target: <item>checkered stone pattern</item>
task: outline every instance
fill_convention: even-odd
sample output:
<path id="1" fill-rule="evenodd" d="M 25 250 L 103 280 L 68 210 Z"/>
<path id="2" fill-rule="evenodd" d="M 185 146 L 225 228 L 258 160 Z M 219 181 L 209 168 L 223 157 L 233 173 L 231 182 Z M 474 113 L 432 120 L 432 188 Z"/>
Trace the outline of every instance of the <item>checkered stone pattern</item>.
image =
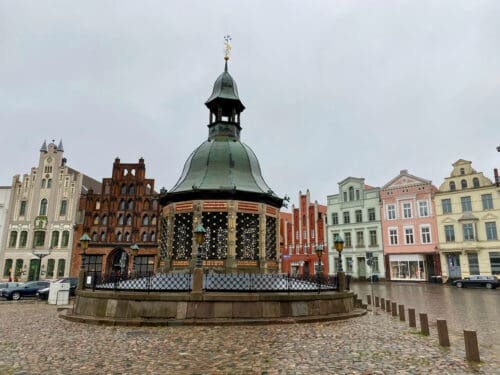
<path id="1" fill-rule="evenodd" d="M 276 218 L 268 216 L 266 218 L 266 259 L 271 260 L 276 260 L 277 256 L 276 245 Z"/>
<path id="2" fill-rule="evenodd" d="M 187 259 L 191 258 L 192 254 L 193 223 L 193 213 L 182 213 L 180 214 L 176 214 L 174 218 L 174 233 L 172 255 L 172 259 Z"/>
<path id="3" fill-rule="evenodd" d="M 236 254 L 236 259 L 249 260 L 253 260 L 258 259 L 259 249 L 259 214 L 237 213 L 236 225 L 237 225 Z"/>
<path id="4" fill-rule="evenodd" d="M 161 217 L 160 226 L 159 246 L 160 250 L 160 259 L 166 259 L 168 256 L 168 249 L 167 245 L 168 241 L 168 218 L 163 216 Z"/>
<path id="5" fill-rule="evenodd" d="M 227 258 L 228 248 L 228 212 L 204 212 L 202 216 L 202 221 L 206 231 L 205 237 L 200 249 L 203 258 L 208 259 L 223 259 Z"/>

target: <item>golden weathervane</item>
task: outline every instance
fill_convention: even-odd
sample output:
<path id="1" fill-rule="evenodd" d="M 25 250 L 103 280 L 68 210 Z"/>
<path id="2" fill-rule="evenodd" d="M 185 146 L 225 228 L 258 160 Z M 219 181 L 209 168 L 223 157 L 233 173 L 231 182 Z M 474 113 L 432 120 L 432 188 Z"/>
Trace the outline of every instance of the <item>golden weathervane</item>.
<path id="1" fill-rule="evenodd" d="M 232 48 L 230 44 L 230 42 L 232 39 L 230 35 L 229 34 L 225 36 L 224 37 L 225 42 L 224 43 L 225 47 L 224 51 L 225 55 L 224 58 L 226 61 L 229 60 L 230 53 Z"/>

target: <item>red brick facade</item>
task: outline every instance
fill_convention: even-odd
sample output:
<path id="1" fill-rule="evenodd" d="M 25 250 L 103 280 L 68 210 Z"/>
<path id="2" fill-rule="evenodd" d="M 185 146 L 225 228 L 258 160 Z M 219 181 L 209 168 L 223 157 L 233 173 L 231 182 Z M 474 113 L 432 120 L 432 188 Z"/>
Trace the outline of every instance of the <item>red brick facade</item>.
<path id="1" fill-rule="evenodd" d="M 327 209 L 325 205 L 320 205 L 317 201 L 310 203 L 310 194 L 308 190 L 305 195 L 299 192 L 299 203 L 298 208 L 292 207 L 292 213 L 280 212 L 280 248 L 282 256 L 282 272 L 294 275 L 308 275 L 316 273 L 316 266 L 318 263 L 318 257 L 315 250 L 321 245 L 323 246 L 323 254 L 321 258 L 321 263 L 324 275 L 328 276 L 328 256 L 327 252 L 325 228 L 326 213 Z"/>
<path id="2" fill-rule="evenodd" d="M 82 254 L 79 239 L 86 232 L 91 238 L 85 259 L 85 269 L 91 271 L 100 271 L 105 273 L 120 272 L 129 272 L 134 269 L 138 272 L 152 272 L 157 269 L 158 257 L 158 233 L 160 209 L 158 200 L 159 196 L 154 189 L 154 179 L 146 179 L 144 159 L 139 159 L 139 163 L 122 164 L 117 157 L 113 165 L 112 177 L 103 179 L 101 192 L 96 192 L 89 190 L 87 194 L 81 196 L 79 208 L 80 217 L 75 228 L 75 243 L 71 265 L 71 275 L 76 276 L 81 268 Z M 130 247 L 136 243 L 139 247 L 138 255 L 133 257 Z"/>

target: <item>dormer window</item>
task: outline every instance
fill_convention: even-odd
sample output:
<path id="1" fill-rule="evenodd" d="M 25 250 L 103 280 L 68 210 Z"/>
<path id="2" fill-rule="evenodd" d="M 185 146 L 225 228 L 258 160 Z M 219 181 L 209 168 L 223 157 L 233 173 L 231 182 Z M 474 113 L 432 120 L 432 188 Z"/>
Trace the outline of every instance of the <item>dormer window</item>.
<path id="1" fill-rule="evenodd" d="M 465 174 L 465 169 L 464 168 L 460 168 L 460 174 L 463 175 Z"/>
<path id="2" fill-rule="evenodd" d="M 464 179 L 462 179 L 461 182 L 461 187 L 462 189 L 466 189 L 467 187 L 467 181 Z"/>
<path id="3" fill-rule="evenodd" d="M 453 181 L 452 180 L 449 184 L 450 191 L 455 191 L 456 189 L 455 182 Z"/>

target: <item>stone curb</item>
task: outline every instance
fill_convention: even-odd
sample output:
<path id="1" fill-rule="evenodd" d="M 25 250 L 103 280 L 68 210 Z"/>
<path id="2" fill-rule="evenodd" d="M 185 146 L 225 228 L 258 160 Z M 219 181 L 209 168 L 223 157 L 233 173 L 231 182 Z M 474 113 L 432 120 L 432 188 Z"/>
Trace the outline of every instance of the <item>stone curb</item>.
<path id="1" fill-rule="evenodd" d="M 74 315 L 69 309 L 59 314 L 59 317 L 68 321 L 98 325 L 119 326 L 226 326 L 249 325 L 289 324 L 325 322 L 343 320 L 359 317 L 367 313 L 366 309 L 355 308 L 351 313 L 334 314 L 323 316 L 309 316 L 286 318 L 242 319 L 188 319 L 184 320 L 166 319 L 121 319 L 99 318 L 90 316 Z"/>

